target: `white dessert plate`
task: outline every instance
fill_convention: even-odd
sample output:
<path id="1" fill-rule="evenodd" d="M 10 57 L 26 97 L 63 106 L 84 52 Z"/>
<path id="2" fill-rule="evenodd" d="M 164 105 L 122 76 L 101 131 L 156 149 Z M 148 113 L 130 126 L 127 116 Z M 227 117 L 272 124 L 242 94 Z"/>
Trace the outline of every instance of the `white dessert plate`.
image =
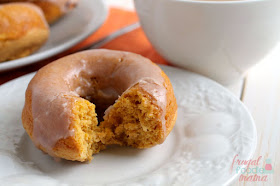
<path id="1" fill-rule="evenodd" d="M 0 86 L 0 166 L 0 183 L 7 185 L 49 185 L 133 185 L 150 185 L 227 185 L 237 177 L 236 171 L 230 172 L 230 168 L 234 156 L 238 153 L 238 159 L 246 160 L 251 158 L 255 150 L 256 144 L 256 131 L 254 122 L 249 112 L 239 100 L 227 90 L 213 81 L 199 75 L 183 70 L 170 67 L 161 66 L 170 78 L 174 88 L 178 104 L 178 118 L 174 128 L 164 143 L 149 149 L 144 150 L 114 146 L 109 148 L 94 156 L 93 162 L 87 163 L 72 162 L 64 160 L 58 161 L 43 153 L 35 147 L 24 130 L 21 123 L 21 113 L 24 103 L 24 96 L 26 88 L 34 73 L 22 77 Z"/>
<path id="2" fill-rule="evenodd" d="M 50 29 L 51 31 L 50 36 L 46 44 L 44 44 L 40 50 L 33 54 L 29 56 L 22 58 L 10 61 L 0 63 L 0 72 L 1 72 L 16 68 L 31 64 L 55 55 L 68 49 L 83 40 L 98 29 L 102 25 L 106 18 L 107 14 L 107 8 L 103 0 L 81 0 L 77 7 L 71 12 L 63 17 L 58 21 L 52 25 L 51 25 Z"/>

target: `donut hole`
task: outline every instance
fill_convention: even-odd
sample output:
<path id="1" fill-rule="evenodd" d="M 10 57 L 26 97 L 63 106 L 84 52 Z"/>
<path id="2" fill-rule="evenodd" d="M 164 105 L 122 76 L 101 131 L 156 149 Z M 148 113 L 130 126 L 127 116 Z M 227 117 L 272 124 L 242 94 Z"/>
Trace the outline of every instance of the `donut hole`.
<path id="1" fill-rule="evenodd" d="M 83 92 L 77 92 L 80 96 L 82 98 L 87 100 L 93 104 L 95 105 L 95 112 L 96 112 L 99 123 L 103 121 L 104 114 L 107 108 L 114 104 L 118 97 L 118 94 L 116 90 L 110 86 L 106 86 L 106 82 L 102 81 L 101 78 L 97 77 L 87 77 L 87 75 L 83 74 L 81 74 L 80 81 L 80 85 L 77 87 L 82 87 L 78 90 L 83 90 Z"/>
<path id="2" fill-rule="evenodd" d="M 87 96 L 83 98 L 87 100 L 90 102 L 95 105 L 95 111 L 97 115 L 97 118 L 99 123 L 103 121 L 104 121 L 104 114 L 107 108 L 108 108 L 112 105 L 113 105 L 116 99 L 114 98 L 108 99 L 102 98 L 104 97 L 99 97 L 95 95 L 96 96 Z"/>

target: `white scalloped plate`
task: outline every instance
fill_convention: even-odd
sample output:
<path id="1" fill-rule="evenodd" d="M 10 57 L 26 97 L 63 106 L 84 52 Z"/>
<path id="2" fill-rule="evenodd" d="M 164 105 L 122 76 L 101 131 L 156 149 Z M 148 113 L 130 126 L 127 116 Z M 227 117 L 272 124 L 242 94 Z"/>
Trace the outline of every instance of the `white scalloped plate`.
<path id="1" fill-rule="evenodd" d="M 132 148 L 112 147 L 96 155 L 91 163 L 83 163 L 64 161 L 56 162 L 49 156 L 36 149 L 22 127 L 21 122 L 21 112 L 24 102 L 24 93 L 28 83 L 34 74 L 27 75 L 10 82 L 0 87 L 0 166 L 0 183 L 11 185 L 18 183 L 22 185 L 116 185 L 196 185 L 227 185 L 237 176 L 234 171 L 230 174 L 230 166 L 235 155 L 239 154 L 238 159 L 251 159 L 256 146 L 256 129 L 252 118 L 248 111 L 240 101 L 227 90 L 213 81 L 199 75 L 175 68 L 162 66 L 164 70 L 171 79 L 179 106 L 178 111 L 178 117 L 175 127 L 164 143 L 153 148 L 141 150 Z"/>
<path id="2" fill-rule="evenodd" d="M 71 12 L 52 25 L 51 24 L 50 31 L 51 31 L 50 36 L 47 42 L 43 45 L 41 49 L 35 53 L 29 56 L 22 58 L 10 61 L 0 63 L 0 72 L 5 71 L 38 62 L 42 60 L 60 53 L 68 49 L 83 40 L 98 29 L 102 25 L 106 18 L 107 14 L 107 8 L 103 0 L 81 0 L 77 7 Z"/>

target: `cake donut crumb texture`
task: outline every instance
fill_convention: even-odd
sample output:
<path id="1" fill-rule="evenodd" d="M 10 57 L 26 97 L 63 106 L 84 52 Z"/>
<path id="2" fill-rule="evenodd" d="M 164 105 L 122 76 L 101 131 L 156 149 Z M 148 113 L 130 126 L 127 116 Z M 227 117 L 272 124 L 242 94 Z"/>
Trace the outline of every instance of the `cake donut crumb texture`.
<path id="1" fill-rule="evenodd" d="M 80 162 L 91 160 L 93 155 L 106 148 L 107 145 L 116 144 L 124 146 L 129 146 L 137 148 L 146 148 L 154 146 L 163 142 L 171 131 L 175 123 L 177 115 L 177 105 L 172 86 L 168 78 L 162 70 L 148 59 L 133 53 L 100 49 L 81 52 L 60 59 L 40 69 L 29 84 L 26 93 L 25 103 L 22 114 L 22 118 L 23 126 L 34 143 L 37 147 L 52 156 Z"/>

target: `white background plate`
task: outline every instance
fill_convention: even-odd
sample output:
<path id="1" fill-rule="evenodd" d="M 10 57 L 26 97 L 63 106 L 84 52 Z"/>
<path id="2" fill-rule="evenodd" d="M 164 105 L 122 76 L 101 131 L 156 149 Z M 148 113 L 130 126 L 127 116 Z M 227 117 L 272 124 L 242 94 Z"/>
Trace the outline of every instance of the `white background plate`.
<path id="1" fill-rule="evenodd" d="M 98 29 L 102 24 L 105 20 L 107 15 L 107 8 L 102 0 L 80 0 L 79 5 L 71 12 L 52 25 L 51 25 L 50 29 L 51 31 L 50 36 L 47 42 L 40 50 L 33 54 L 29 56 L 15 60 L 6 62 L 0 63 L 0 72 L 34 63 L 47 58 L 55 55 L 68 49 L 83 40 Z"/>
<path id="2" fill-rule="evenodd" d="M 23 107 L 25 90 L 30 80 L 34 74 L 27 75 L 0 86 L 0 184 L 11 185 L 18 183 L 29 185 L 101 185 L 181 185 L 222 185 L 230 183 L 237 176 L 235 172 L 230 173 L 230 167 L 234 156 L 238 154 L 239 159 L 250 159 L 256 147 L 256 132 L 254 123 L 250 114 L 241 102 L 226 89 L 214 82 L 199 75 L 175 68 L 161 66 L 170 78 L 174 88 L 178 104 L 178 117 L 175 127 L 164 143 L 153 148 L 141 150 L 114 146 L 94 156 L 92 163 L 83 163 L 64 161 L 56 162 L 49 156 L 36 149 L 22 127 L 21 120 L 21 112 Z"/>

